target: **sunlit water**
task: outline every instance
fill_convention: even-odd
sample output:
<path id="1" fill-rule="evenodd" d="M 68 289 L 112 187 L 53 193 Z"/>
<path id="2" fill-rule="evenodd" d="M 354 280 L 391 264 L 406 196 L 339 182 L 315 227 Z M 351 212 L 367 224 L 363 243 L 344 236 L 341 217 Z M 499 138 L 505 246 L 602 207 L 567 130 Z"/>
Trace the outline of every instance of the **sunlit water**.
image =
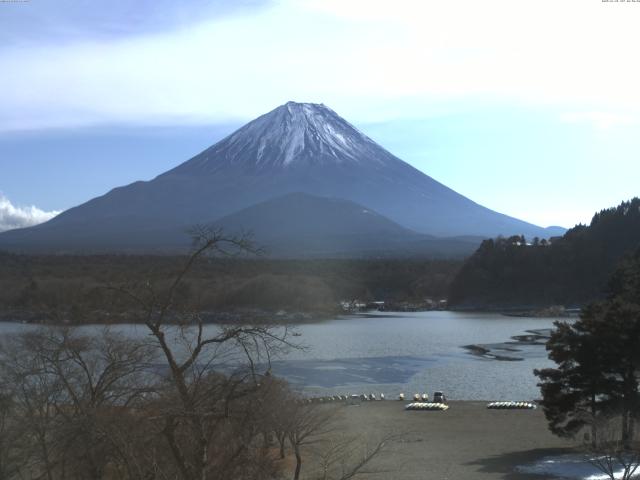
<path id="1" fill-rule="evenodd" d="M 389 398 L 395 398 L 400 391 L 409 394 L 443 390 L 450 399 L 525 400 L 539 398 L 539 391 L 533 369 L 552 365 L 542 345 L 499 344 L 510 341 L 512 336 L 525 334 L 529 330 L 551 328 L 555 319 L 508 317 L 499 314 L 433 311 L 412 313 L 379 313 L 347 317 L 294 327 L 300 335 L 293 339 L 305 346 L 305 350 L 293 350 L 273 362 L 273 373 L 286 377 L 293 385 L 312 395 L 359 393 L 383 393 Z M 471 355 L 463 346 L 471 344 L 498 344 L 492 346 L 506 348 L 505 352 L 519 361 L 499 361 Z M 128 335 L 143 338 L 148 336 L 143 326 L 123 325 L 116 327 Z M 32 327 L 19 324 L 0 324 L 0 333 L 4 336 Z M 84 327 L 90 331 L 100 332 L 100 327 Z"/>

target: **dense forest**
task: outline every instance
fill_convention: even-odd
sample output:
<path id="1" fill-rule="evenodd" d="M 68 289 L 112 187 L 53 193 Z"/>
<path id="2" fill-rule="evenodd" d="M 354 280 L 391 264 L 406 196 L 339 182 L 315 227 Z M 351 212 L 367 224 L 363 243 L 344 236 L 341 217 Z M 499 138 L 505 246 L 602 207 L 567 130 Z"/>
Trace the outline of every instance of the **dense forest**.
<path id="1" fill-rule="evenodd" d="M 553 305 L 581 306 L 606 294 L 606 282 L 620 260 L 640 246 L 640 199 L 635 198 L 614 208 L 607 209 L 595 214 L 589 226 L 579 225 L 571 229 L 562 237 L 554 238 L 549 241 L 536 239 L 528 243 L 522 236 L 485 240 L 478 249 L 465 263 L 452 283 L 449 298 L 451 304 L 458 308 L 535 308 Z"/>
<path id="2" fill-rule="evenodd" d="M 275 260 L 259 258 L 207 258 L 195 265 L 178 293 L 179 300 L 205 312 L 217 312 L 217 321 L 234 320 L 240 311 L 252 316 L 257 311 L 267 313 L 282 310 L 316 316 L 336 314 L 341 300 L 375 300 L 419 302 L 427 297 L 437 299 L 446 298 L 448 288 L 460 265 L 461 261 L 415 259 L 391 260 Z M 148 283 L 158 289 L 167 288 L 171 280 L 185 263 L 185 257 L 108 255 L 98 256 L 45 256 L 0 254 L 0 317 L 7 319 L 80 323 L 113 321 L 127 321 L 131 307 L 117 291 L 117 286 Z"/>

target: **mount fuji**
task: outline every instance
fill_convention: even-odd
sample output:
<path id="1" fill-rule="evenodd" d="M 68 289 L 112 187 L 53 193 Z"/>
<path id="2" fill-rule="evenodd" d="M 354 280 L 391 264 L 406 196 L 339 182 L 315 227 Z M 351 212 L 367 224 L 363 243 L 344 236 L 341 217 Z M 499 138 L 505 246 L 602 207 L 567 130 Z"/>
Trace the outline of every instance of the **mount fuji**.
<path id="1" fill-rule="evenodd" d="M 543 228 L 490 210 L 457 193 L 401 160 L 377 144 L 329 108 L 321 104 L 289 102 L 252 121 L 191 159 L 149 181 L 140 181 L 118 188 L 62 213 L 43 225 L 0 233 L 0 248 L 28 251 L 148 251 L 169 251 L 189 245 L 184 232 L 195 224 L 210 224 L 256 231 L 256 240 L 283 238 L 283 231 L 293 236 L 301 217 L 311 224 L 316 247 L 320 238 L 349 238 L 350 251 L 357 251 L 358 240 L 365 247 L 374 237 L 377 251 L 398 249 L 400 244 L 422 245 L 422 253 L 429 254 L 430 242 L 439 237 L 467 237 L 449 242 L 469 242 L 468 237 L 490 237 L 501 235 L 523 234 L 528 237 L 547 237 L 563 232 Z M 344 242 L 320 248 L 324 255 L 342 254 Z M 305 246 L 298 244 L 298 249 L 303 255 Z M 278 219 L 266 223 L 261 218 Z M 365 219 L 361 212 L 372 212 Z M 300 208 L 309 207 L 307 214 Z"/>

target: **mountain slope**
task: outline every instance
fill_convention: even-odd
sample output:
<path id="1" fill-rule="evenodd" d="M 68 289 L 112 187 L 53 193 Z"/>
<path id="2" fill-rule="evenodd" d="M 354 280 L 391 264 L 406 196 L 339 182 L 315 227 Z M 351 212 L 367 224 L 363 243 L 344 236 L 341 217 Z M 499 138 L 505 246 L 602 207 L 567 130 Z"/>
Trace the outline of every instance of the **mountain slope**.
<path id="1" fill-rule="evenodd" d="M 373 211 L 353 202 L 340 199 L 319 197 L 301 193 L 292 193 L 254 205 L 218 220 L 213 224 L 232 234 L 239 234 L 250 230 L 256 244 L 264 247 L 270 255 L 281 257 L 357 257 L 388 256 L 403 257 L 409 256 L 456 257 L 469 255 L 479 244 L 482 238 L 448 238 L 442 239 L 410 231 Z"/>
<path id="2" fill-rule="evenodd" d="M 162 237 L 158 231 L 181 231 L 196 223 L 209 222 L 268 199 L 294 192 L 350 200 L 375 211 L 406 228 L 422 233 L 446 237 L 464 235 L 491 236 L 519 233 L 529 236 L 548 236 L 544 229 L 484 208 L 434 180 L 386 151 L 324 105 L 289 102 L 258 118 L 188 161 L 148 182 L 138 182 L 119 188 L 65 212 L 45 224 L 0 235 L 0 248 L 45 249 L 104 249 L 119 250 L 131 248 L 161 249 L 171 245 L 175 239 Z"/>
<path id="3" fill-rule="evenodd" d="M 278 238 L 295 236 L 328 235 L 340 234 L 347 235 L 357 234 L 370 235 L 388 235 L 410 237 L 415 237 L 419 235 L 362 206 L 348 200 L 320 197 L 296 192 L 262 202 L 224 217 L 213 223 L 233 233 L 249 227 L 258 238 Z"/>

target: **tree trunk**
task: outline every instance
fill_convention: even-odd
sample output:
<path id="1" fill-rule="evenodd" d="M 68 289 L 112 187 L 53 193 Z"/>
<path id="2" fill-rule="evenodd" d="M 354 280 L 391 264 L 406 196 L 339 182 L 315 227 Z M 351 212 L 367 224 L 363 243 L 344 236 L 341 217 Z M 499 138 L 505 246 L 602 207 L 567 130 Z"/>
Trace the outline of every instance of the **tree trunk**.
<path id="1" fill-rule="evenodd" d="M 597 412 L 596 407 L 596 397 L 595 393 L 592 393 L 591 400 L 591 413 L 592 417 L 591 428 L 591 446 L 595 451 L 597 444 L 597 433 L 596 416 Z"/>
<path id="2" fill-rule="evenodd" d="M 301 469 L 302 459 L 299 446 L 296 442 L 294 445 L 294 449 L 296 461 L 296 466 L 293 480 L 299 480 L 300 473 Z"/>
<path id="3" fill-rule="evenodd" d="M 278 436 L 279 445 L 280 449 L 279 450 L 280 458 L 283 459 L 285 458 L 285 440 L 286 438 L 283 434 L 282 436 Z"/>
<path id="4" fill-rule="evenodd" d="M 174 460 L 184 480 L 190 480 L 191 476 L 187 464 L 186 460 L 179 447 L 175 437 L 175 425 L 173 419 L 169 418 L 165 418 L 165 426 L 162 432 L 166 439 L 171 451 Z"/>
<path id="5" fill-rule="evenodd" d="M 202 431 L 200 433 L 202 434 L 199 442 L 200 446 L 200 450 L 199 467 L 200 471 L 199 475 L 201 480 L 207 480 L 208 455 L 208 443 Z"/>
<path id="6" fill-rule="evenodd" d="M 43 437 L 40 437 L 39 440 L 41 449 L 45 464 L 46 476 L 48 480 L 53 480 L 53 474 L 47 444 Z"/>
<path id="7" fill-rule="evenodd" d="M 624 449 L 629 449 L 628 422 L 628 416 L 625 402 L 623 399 L 623 404 L 621 416 L 621 438 L 623 445 Z"/>
<path id="8" fill-rule="evenodd" d="M 636 371 L 633 365 L 629 365 L 624 379 L 623 394 L 623 440 L 623 445 L 626 450 L 630 449 L 634 439 L 635 421 L 635 412 L 636 398 L 638 387 L 638 383 L 636 379 Z"/>

